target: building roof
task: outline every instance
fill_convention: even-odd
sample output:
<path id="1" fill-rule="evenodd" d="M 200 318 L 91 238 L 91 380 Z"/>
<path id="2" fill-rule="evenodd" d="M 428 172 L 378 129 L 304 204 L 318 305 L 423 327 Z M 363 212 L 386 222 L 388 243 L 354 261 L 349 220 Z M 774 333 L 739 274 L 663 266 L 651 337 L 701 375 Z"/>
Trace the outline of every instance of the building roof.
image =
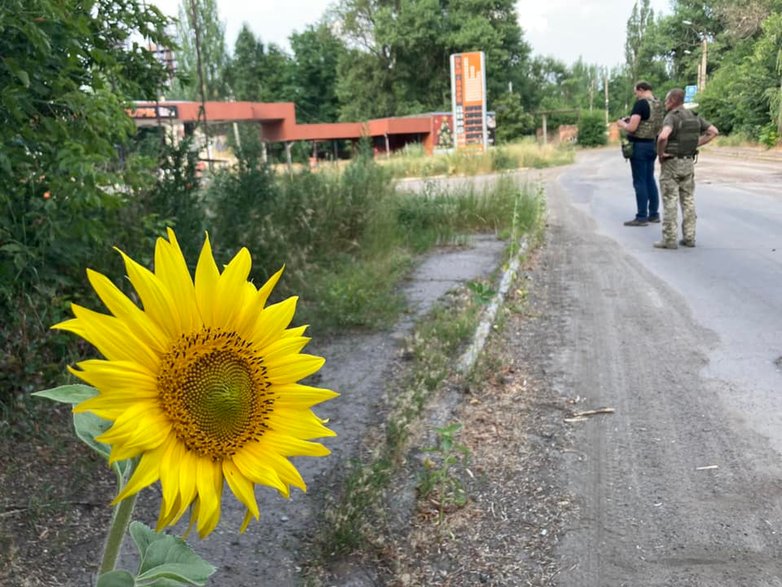
<path id="1" fill-rule="evenodd" d="M 295 104 L 291 102 L 265 103 L 257 102 L 224 102 L 210 101 L 204 103 L 204 112 L 207 123 L 246 122 L 256 122 L 261 125 L 263 139 L 272 142 L 287 142 L 309 140 L 359 139 L 363 136 L 378 137 L 389 135 L 430 134 L 432 127 L 432 114 L 415 116 L 375 119 L 363 122 L 351 122 L 300 124 L 296 121 Z M 137 101 L 129 113 L 138 126 L 149 126 L 163 123 L 175 123 L 198 122 L 202 103 L 186 101 Z"/>

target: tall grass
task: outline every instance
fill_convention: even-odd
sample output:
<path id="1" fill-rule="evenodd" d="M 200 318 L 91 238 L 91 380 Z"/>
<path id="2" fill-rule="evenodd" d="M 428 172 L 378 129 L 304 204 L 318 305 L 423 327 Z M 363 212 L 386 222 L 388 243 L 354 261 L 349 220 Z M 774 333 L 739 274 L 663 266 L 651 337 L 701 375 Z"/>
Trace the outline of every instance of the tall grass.
<path id="1" fill-rule="evenodd" d="M 487 152 L 477 153 L 458 151 L 428 156 L 420 145 L 410 146 L 387 158 L 380 157 L 377 162 L 388 170 L 393 177 L 426 177 L 460 175 L 469 176 L 519 168 L 540 168 L 571 163 L 575 152 L 572 146 L 539 145 L 534 139 L 529 138 L 518 142 L 490 148 Z"/>
<path id="2" fill-rule="evenodd" d="M 403 309 L 403 303 L 397 285 L 409 269 L 414 257 L 439 244 L 452 243 L 472 232 L 507 232 L 521 189 L 507 176 L 486 189 L 464 188 L 451 192 L 432 184 L 419 194 L 397 191 L 386 167 L 377 164 L 370 158 L 359 158 L 342 171 L 335 169 L 278 176 L 253 174 L 253 181 L 232 178 L 219 178 L 212 183 L 205 200 L 213 212 L 210 223 L 217 254 L 225 261 L 241 245 L 252 250 L 259 283 L 285 263 L 286 275 L 281 284 L 280 295 L 300 295 L 300 318 L 323 332 L 347 327 L 374 328 L 392 323 Z M 263 194 L 241 193 L 253 184 L 265 190 Z"/>

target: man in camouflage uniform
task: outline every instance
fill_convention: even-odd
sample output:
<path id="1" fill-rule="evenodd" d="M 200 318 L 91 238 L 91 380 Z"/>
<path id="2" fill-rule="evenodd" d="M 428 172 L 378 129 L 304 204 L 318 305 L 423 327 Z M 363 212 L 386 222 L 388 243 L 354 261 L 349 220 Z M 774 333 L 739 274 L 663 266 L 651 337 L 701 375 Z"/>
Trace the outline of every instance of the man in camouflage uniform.
<path id="1" fill-rule="evenodd" d="M 694 165 L 698 147 L 707 143 L 717 136 L 719 130 L 707 121 L 684 107 L 684 90 L 675 87 L 666 94 L 665 105 L 667 113 L 664 119 L 662 129 L 657 140 L 657 153 L 661 166 L 660 183 L 663 202 L 662 241 L 654 243 L 655 248 L 677 249 L 677 205 L 682 209 L 682 229 L 683 237 L 678 244 L 689 247 L 695 247 L 695 230 L 696 216 L 694 198 Z"/>

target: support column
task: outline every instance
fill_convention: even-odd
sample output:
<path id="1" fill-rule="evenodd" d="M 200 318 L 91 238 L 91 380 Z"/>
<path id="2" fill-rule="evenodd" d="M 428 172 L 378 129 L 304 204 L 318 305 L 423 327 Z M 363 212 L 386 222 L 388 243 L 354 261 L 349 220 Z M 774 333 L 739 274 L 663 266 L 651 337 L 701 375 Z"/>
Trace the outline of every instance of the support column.
<path id="1" fill-rule="evenodd" d="M 292 173 L 292 158 L 291 154 L 292 142 L 286 142 L 285 145 L 286 160 L 289 173 Z"/>
<path id="2" fill-rule="evenodd" d="M 547 114 L 543 113 L 545 114 L 542 114 L 542 125 L 543 143 L 545 146 L 548 142 L 547 135 Z"/>

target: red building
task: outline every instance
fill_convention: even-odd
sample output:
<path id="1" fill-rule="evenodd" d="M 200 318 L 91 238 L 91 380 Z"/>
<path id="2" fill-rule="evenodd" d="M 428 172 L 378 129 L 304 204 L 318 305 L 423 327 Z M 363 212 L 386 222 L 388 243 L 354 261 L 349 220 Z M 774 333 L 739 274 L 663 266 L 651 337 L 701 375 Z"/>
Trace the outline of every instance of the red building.
<path id="1" fill-rule="evenodd" d="M 130 114 L 138 126 L 167 125 L 178 129 L 183 137 L 187 128 L 194 128 L 200 118 L 205 119 L 208 125 L 242 122 L 252 122 L 258 124 L 260 138 L 267 143 L 284 143 L 289 154 L 291 144 L 298 141 L 329 142 L 340 140 L 357 141 L 363 137 L 371 138 L 376 152 L 390 153 L 412 143 L 421 143 L 428 154 L 433 152 L 442 134 L 443 119 L 450 120 L 450 114 L 436 113 L 414 116 L 377 119 L 361 122 L 300 124 L 296 121 L 295 104 L 291 102 L 271 103 L 245 102 L 205 102 L 203 115 L 200 116 L 201 103 L 184 101 L 162 101 L 158 102 L 136 102 Z"/>

